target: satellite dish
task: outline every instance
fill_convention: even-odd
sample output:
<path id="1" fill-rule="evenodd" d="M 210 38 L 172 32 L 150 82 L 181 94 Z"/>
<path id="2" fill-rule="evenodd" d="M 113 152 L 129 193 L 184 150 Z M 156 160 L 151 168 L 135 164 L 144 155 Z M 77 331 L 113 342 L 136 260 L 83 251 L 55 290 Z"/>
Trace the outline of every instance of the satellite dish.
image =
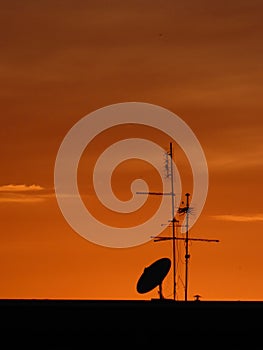
<path id="1" fill-rule="evenodd" d="M 137 284 L 136 288 L 138 293 L 142 294 L 146 293 L 150 291 L 159 285 L 159 289 L 160 299 L 163 299 L 162 290 L 162 284 L 163 280 L 166 276 L 170 269 L 171 265 L 171 260 L 168 258 L 161 258 L 156 261 L 149 266 L 145 268 L 137 283 Z"/>

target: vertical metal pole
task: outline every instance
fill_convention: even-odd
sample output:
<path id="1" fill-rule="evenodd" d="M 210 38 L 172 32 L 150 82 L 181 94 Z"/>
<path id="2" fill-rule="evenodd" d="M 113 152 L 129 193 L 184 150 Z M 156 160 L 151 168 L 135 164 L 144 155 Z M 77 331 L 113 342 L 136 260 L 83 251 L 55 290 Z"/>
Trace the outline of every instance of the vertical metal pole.
<path id="1" fill-rule="evenodd" d="M 175 230 L 175 217 L 174 198 L 174 190 L 173 171 L 173 153 L 172 144 L 170 141 L 170 159 L 171 179 L 171 186 L 172 210 L 172 242 L 173 270 L 173 298 L 175 301 L 176 297 L 176 255 L 175 249 L 176 245 Z"/>
<path id="2" fill-rule="evenodd" d="M 188 295 L 188 261 L 190 257 L 188 250 L 188 244 L 189 238 L 188 234 L 189 220 L 189 198 L 190 194 L 188 193 L 185 194 L 186 198 L 186 232 L 185 245 L 186 243 L 185 260 L 186 267 L 185 272 L 185 300 L 186 302 L 188 298 L 187 293 Z"/>

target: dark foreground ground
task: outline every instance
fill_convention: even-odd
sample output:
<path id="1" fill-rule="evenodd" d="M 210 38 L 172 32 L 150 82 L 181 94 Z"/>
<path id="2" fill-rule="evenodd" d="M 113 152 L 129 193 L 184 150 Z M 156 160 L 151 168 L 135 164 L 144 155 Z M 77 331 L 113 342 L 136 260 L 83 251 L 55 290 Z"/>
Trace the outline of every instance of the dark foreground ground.
<path id="1" fill-rule="evenodd" d="M 122 300 L 0 300 L 1 330 L 1 340 L 7 344 L 4 348 L 25 347 L 52 349 L 70 349 L 129 348 L 180 348 L 189 349 L 193 347 L 215 349 L 237 349 L 241 348 L 256 349 L 263 349 L 263 302 L 225 301 L 179 301 L 154 299 L 146 301 Z"/>

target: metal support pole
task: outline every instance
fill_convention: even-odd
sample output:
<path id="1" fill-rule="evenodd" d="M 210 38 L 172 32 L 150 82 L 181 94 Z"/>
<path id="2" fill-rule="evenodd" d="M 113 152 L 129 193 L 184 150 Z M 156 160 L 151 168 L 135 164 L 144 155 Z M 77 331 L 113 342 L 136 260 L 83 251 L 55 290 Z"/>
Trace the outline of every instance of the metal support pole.
<path id="1" fill-rule="evenodd" d="M 173 298 L 175 301 L 176 297 L 176 248 L 175 229 L 175 214 L 174 195 L 174 191 L 173 172 L 173 154 L 172 143 L 170 143 L 170 159 L 171 179 L 171 187 L 172 213 L 172 246 L 173 266 Z"/>
<path id="2" fill-rule="evenodd" d="M 185 251 L 185 265 L 186 263 L 185 270 L 185 301 L 187 301 L 188 297 L 188 261 L 190 257 L 188 244 L 189 242 L 189 231 L 188 233 L 189 225 L 189 198 L 190 194 L 188 193 L 186 193 L 186 229 L 185 246 L 186 244 Z"/>

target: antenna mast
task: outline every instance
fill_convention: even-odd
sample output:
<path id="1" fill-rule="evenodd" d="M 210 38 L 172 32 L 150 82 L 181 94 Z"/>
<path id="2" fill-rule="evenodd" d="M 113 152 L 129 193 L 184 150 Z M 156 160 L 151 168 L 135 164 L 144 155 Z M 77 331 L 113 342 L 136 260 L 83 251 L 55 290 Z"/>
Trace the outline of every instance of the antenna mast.
<path id="1" fill-rule="evenodd" d="M 160 241 L 169 240 L 173 240 L 173 242 L 176 240 L 184 240 L 185 242 L 185 293 L 184 298 L 186 302 L 188 299 L 188 265 L 190 256 L 189 251 L 189 240 L 196 241 L 215 242 L 219 242 L 219 240 L 215 239 L 194 238 L 189 238 L 189 215 L 190 211 L 189 198 L 190 194 L 186 192 L 185 197 L 186 195 L 186 205 L 187 206 L 178 208 L 177 212 L 180 214 L 186 214 L 186 231 L 185 238 L 181 237 L 156 237 L 154 240 L 155 242 Z"/>
<path id="2" fill-rule="evenodd" d="M 187 300 L 188 286 L 188 262 L 190 257 L 189 250 L 189 210 L 189 198 L 190 194 L 188 193 L 185 194 L 186 198 L 186 208 L 185 206 L 186 214 L 186 229 L 185 246 L 186 244 L 185 253 L 185 300 Z"/>
<path id="3" fill-rule="evenodd" d="M 176 297 L 176 252 L 175 245 L 176 241 L 175 230 L 175 214 L 174 195 L 174 191 L 173 172 L 173 151 L 172 144 L 170 141 L 170 153 L 169 151 L 170 159 L 170 168 L 171 188 L 171 194 L 172 206 L 171 204 L 172 210 L 172 235 L 173 241 L 172 239 L 173 244 L 172 246 L 173 266 L 173 298 L 175 301 Z"/>
<path id="4" fill-rule="evenodd" d="M 170 146 L 169 151 L 167 154 L 170 158 L 170 173 L 169 170 L 169 166 L 166 166 L 167 174 L 168 178 L 169 176 L 171 180 L 171 192 L 169 193 L 157 192 L 135 192 L 138 194 L 159 195 L 171 195 L 171 212 L 172 220 L 171 218 L 172 226 L 172 253 L 173 275 L 173 298 L 175 301 L 176 297 L 176 242 L 176 238 L 175 234 L 176 230 L 175 223 L 179 221 L 175 219 L 175 212 L 174 195 L 175 197 L 174 189 L 174 185 L 173 164 L 173 153 L 172 142 L 170 142 Z"/>

